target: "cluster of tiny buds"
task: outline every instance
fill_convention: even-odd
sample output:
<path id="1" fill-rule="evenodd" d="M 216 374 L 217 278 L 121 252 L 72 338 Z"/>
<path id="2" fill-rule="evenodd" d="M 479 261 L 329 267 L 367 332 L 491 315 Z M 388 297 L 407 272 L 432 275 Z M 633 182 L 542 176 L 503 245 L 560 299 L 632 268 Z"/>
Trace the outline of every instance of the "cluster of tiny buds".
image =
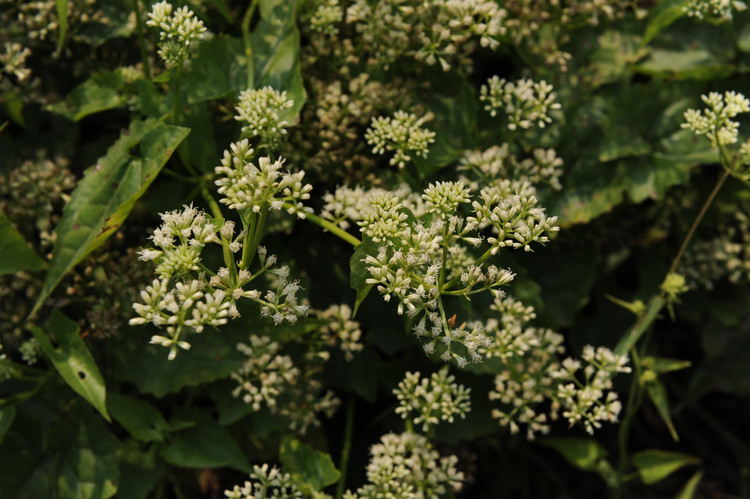
<path id="1" fill-rule="evenodd" d="M 451 492 L 460 491 L 464 477 L 463 472 L 456 470 L 457 458 L 452 455 L 443 458 L 432 446 L 427 438 L 418 434 L 405 432 L 401 434 L 386 434 L 370 449 L 371 459 L 367 467 L 367 475 L 368 483 L 358 489 L 356 493 L 348 491 L 343 495 L 344 499 L 413 498 L 437 498 Z"/>
<path id="2" fill-rule="evenodd" d="M 281 472 L 278 468 L 264 464 L 261 466 L 255 465 L 250 475 L 250 481 L 245 481 L 242 486 L 235 484 L 233 488 L 224 491 L 225 496 L 229 499 L 264 499 L 268 498 L 283 499 L 302 499 L 303 495 L 298 489 L 293 480 L 290 474 Z"/>
<path id="3" fill-rule="evenodd" d="M 556 93 L 552 92 L 553 87 L 545 81 L 535 82 L 529 79 L 521 79 L 512 83 L 494 76 L 488 80 L 486 85 L 482 85 L 480 92 L 480 100 L 487 102 L 484 109 L 490 112 L 491 116 L 496 116 L 499 109 L 503 109 L 508 119 L 508 126 L 509 130 L 524 129 L 529 129 L 535 124 L 541 128 L 552 122 L 552 118 L 548 114 L 550 110 L 560 109 L 561 105 L 555 102 Z"/>
<path id="4" fill-rule="evenodd" d="M 463 419 L 470 410 L 470 390 L 463 385 L 457 384 L 454 376 L 448 374 L 449 369 L 447 365 L 441 368 L 437 373 L 433 373 L 429 378 L 421 376 L 419 372 L 407 372 L 404 378 L 393 391 L 399 401 L 399 406 L 395 411 L 405 419 L 411 416 L 415 425 L 421 425 L 423 432 L 428 433 L 432 426 L 437 424 L 441 421 L 453 422 L 456 415 Z"/>
<path id="5" fill-rule="evenodd" d="M 747 5 L 743 2 L 738 0 L 688 0 L 681 8 L 688 16 L 695 17 L 699 19 L 711 18 L 721 21 L 731 21 L 733 17 L 733 11 L 743 11 L 747 9 Z"/>
<path id="6" fill-rule="evenodd" d="M 258 89 L 246 89 L 240 93 L 236 109 L 235 120 L 243 122 L 242 132 L 245 136 L 252 137 L 259 136 L 261 144 L 269 148 L 274 148 L 278 146 L 283 136 L 287 133 L 285 128 L 290 124 L 282 116 L 285 111 L 293 107 L 294 101 L 287 97 L 286 91 L 280 92 L 269 86 Z"/>
<path id="7" fill-rule="evenodd" d="M 750 102 L 743 94 L 732 91 L 727 91 L 723 95 L 717 92 L 713 92 L 701 96 L 702 100 L 709 107 L 701 112 L 695 109 L 688 109 L 684 114 L 685 122 L 680 127 L 691 130 L 698 135 L 706 135 L 711 142 L 712 146 L 717 147 L 737 142 L 739 123 L 731 119 L 741 113 L 750 112 Z"/>
<path id="8" fill-rule="evenodd" d="M 434 142 L 435 133 L 422 127 L 423 123 L 428 120 L 429 116 L 418 118 L 415 114 L 407 113 L 403 111 L 396 111 L 392 117 L 374 117 L 366 133 L 365 138 L 375 154 L 383 154 L 387 151 L 395 154 L 390 161 L 390 165 L 397 165 L 402 168 L 412 159 L 412 155 L 427 157 L 429 145 Z"/>
<path id="9" fill-rule="evenodd" d="M 147 26 L 160 28 L 159 54 L 168 66 L 181 64 L 188 56 L 192 43 L 204 37 L 207 30 L 203 24 L 187 6 L 180 8 L 173 12 L 173 6 L 165 0 L 154 4 L 146 22 Z"/>

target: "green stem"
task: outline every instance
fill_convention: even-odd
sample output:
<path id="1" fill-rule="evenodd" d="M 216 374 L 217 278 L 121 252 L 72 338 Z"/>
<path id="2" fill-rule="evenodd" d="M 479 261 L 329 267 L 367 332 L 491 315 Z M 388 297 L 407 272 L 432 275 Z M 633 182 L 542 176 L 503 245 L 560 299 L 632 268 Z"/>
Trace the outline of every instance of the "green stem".
<path id="1" fill-rule="evenodd" d="M 140 49 L 144 75 L 147 80 L 151 80 L 150 63 L 149 65 L 148 55 L 145 44 L 144 32 L 140 6 L 140 0 L 133 0 L 133 4 L 136 22 L 136 28 Z"/>
<path id="2" fill-rule="evenodd" d="M 178 63 L 177 72 L 173 81 L 173 87 L 174 97 L 173 102 L 172 123 L 178 126 L 179 122 L 180 91 L 181 82 L 183 71 L 183 63 L 182 61 Z"/>
<path id="3" fill-rule="evenodd" d="M 162 171 L 165 175 L 169 176 L 187 183 L 198 183 L 200 180 L 180 174 L 172 170 L 167 168 L 163 168 Z"/>
<path id="4" fill-rule="evenodd" d="M 633 417 L 641 404 L 643 395 L 639 381 L 641 375 L 639 357 L 635 347 L 630 350 L 633 360 L 634 370 L 627 401 L 625 415 L 618 431 L 619 462 L 618 463 L 618 484 L 615 493 L 615 497 L 619 499 L 622 495 L 623 490 L 622 486 L 628 461 L 627 444 L 631 425 Z"/>
<path id="5" fill-rule="evenodd" d="M 247 88 L 254 88 L 254 70 L 252 44 L 250 36 L 250 24 L 255 10 L 256 10 L 258 2 L 257 0 L 252 0 L 243 17 L 241 28 L 247 67 Z"/>
<path id="6" fill-rule="evenodd" d="M 683 255 L 697 228 L 719 191 L 730 174 L 730 170 L 726 167 L 723 173 L 717 182 L 714 188 L 700 210 L 693 223 L 670 267 L 668 274 L 673 273 L 676 269 Z"/>
<path id="7" fill-rule="evenodd" d="M 340 467 L 340 478 L 337 486 L 335 498 L 337 499 L 341 499 L 343 495 L 346 483 L 346 478 L 350 454 L 354 423 L 355 403 L 353 396 L 350 396 L 347 404 L 344 434 L 344 442 L 342 448 L 339 469 Z"/>
<path id="8" fill-rule="evenodd" d="M 246 235 L 243 250 L 243 254 L 240 268 L 247 269 L 251 265 L 258 248 L 263 232 L 265 223 L 269 209 L 268 204 L 264 203 L 261 207 L 257 221 L 251 228 Z"/>
<path id="9" fill-rule="evenodd" d="M 363 241 L 343 230 L 331 222 L 311 213 L 305 213 L 305 219 L 310 221 L 332 233 L 355 247 L 359 245 Z M 292 206 L 288 203 L 284 203 L 284 208 L 288 208 Z"/>

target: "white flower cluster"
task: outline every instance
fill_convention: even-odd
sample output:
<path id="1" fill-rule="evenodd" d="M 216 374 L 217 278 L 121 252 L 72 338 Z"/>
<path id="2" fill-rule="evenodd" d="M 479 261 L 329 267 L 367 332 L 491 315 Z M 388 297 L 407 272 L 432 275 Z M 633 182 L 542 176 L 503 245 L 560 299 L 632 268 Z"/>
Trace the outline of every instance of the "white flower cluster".
<path id="1" fill-rule="evenodd" d="M 291 477 L 288 473 L 282 473 L 278 468 L 274 467 L 269 468 L 268 463 L 261 466 L 255 465 L 250 475 L 251 481 L 245 481 L 244 485 L 235 485 L 231 490 L 225 490 L 225 496 L 229 499 L 265 499 L 269 498 L 280 499 L 300 499 L 304 496 L 297 488 Z"/>
<path id="2" fill-rule="evenodd" d="M 39 359 L 43 357 L 43 350 L 37 339 L 33 337 L 23 342 L 19 348 L 19 352 L 23 361 L 28 365 L 34 365 Z"/>
<path id="3" fill-rule="evenodd" d="M 402 184 L 389 192 L 381 188 L 364 189 L 358 185 L 353 188 L 346 186 L 339 186 L 334 193 L 326 193 L 323 198 L 325 204 L 321 212 L 322 217 L 333 222 L 342 229 L 347 229 L 351 226 L 351 222 L 360 222 L 364 216 L 370 216 L 372 201 L 390 192 L 399 199 L 404 209 L 408 210 L 416 217 L 420 217 L 426 213 L 424 201 L 418 193 L 412 192 L 407 184 Z"/>
<path id="4" fill-rule="evenodd" d="M 743 11 L 747 9 L 747 5 L 744 2 L 736 0 L 688 0 L 682 9 L 688 16 L 695 17 L 702 20 L 708 18 L 723 21 L 731 21 L 733 17 L 733 11 Z"/>
<path id="5" fill-rule="evenodd" d="M 717 92 L 713 92 L 701 96 L 702 100 L 709 107 L 701 112 L 694 109 L 688 109 L 684 114 L 685 122 L 680 127 L 691 130 L 697 135 L 707 135 L 713 147 L 721 146 L 737 142 L 739 123 L 731 119 L 742 113 L 750 111 L 750 102 L 743 94 L 732 91 L 727 91 L 723 95 Z"/>
<path id="6" fill-rule="evenodd" d="M 5 42 L 4 47 L 4 52 L 0 54 L 0 64 L 3 64 L 2 71 L 8 75 L 13 75 L 19 82 L 23 82 L 28 79 L 32 71 L 25 66 L 26 60 L 31 53 L 30 49 L 14 42 Z"/>
<path id="7" fill-rule="evenodd" d="M 482 228 L 491 226 L 493 235 L 487 238 L 487 242 L 492 245 L 491 252 L 494 256 L 501 247 L 522 248 L 526 251 L 532 251 L 530 244 L 534 242 L 544 244 L 550 240 L 547 234 L 553 234 L 559 230 L 556 216 L 547 217 L 543 208 L 536 206 L 538 202 L 536 196 L 523 196 L 516 194 L 509 196 L 499 186 L 483 188 L 479 194 L 480 201 L 475 200 L 471 204 L 475 215 L 467 218 L 467 223 Z"/>
<path id="8" fill-rule="evenodd" d="M 692 243 L 686 252 L 677 272 L 685 276 L 690 286 L 693 287 L 699 284 L 708 289 L 713 289 L 715 283 L 725 278 L 734 283 L 746 282 L 750 281 L 750 217 L 744 213 L 738 211 L 734 216 L 733 224 L 720 228 L 720 235 L 708 240 L 700 240 Z"/>
<path id="9" fill-rule="evenodd" d="M 355 353 L 363 350 L 363 346 L 360 340 L 362 334 L 359 322 L 352 320 L 352 311 L 350 307 L 344 303 L 340 305 L 332 305 L 327 309 L 318 313 L 318 317 L 329 322 L 320 329 L 330 346 L 337 344 L 344 353 L 346 361 L 352 361 Z"/>
<path id="10" fill-rule="evenodd" d="M 309 351 L 295 359 L 282 352 L 282 345 L 266 336 L 251 335 L 249 344 L 243 343 L 238 344 L 237 349 L 247 356 L 241 368 L 230 375 L 238 384 L 231 394 L 236 398 L 241 397 L 244 402 L 252 405 L 253 410 L 258 411 L 265 405 L 273 414 L 287 419 L 291 430 L 305 433 L 310 425 L 319 426 L 317 414 L 324 413 L 330 416 L 339 405 L 339 401 L 330 390 L 323 394 L 321 382 L 317 379 L 323 364 L 328 358 L 327 352 L 322 352 L 308 346 Z"/>
<path id="11" fill-rule="evenodd" d="M 272 409 L 276 407 L 279 395 L 284 391 L 286 386 L 297 384 L 299 376 L 299 369 L 295 367 L 290 357 L 279 353 L 281 346 L 278 342 L 271 341 L 269 337 L 250 335 L 249 344 L 239 343 L 236 349 L 247 356 L 241 368 L 231 374 L 231 378 L 239 383 L 232 393 L 233 397 L 241 397 L 246 404 L 251 404 L 254 411 L 259 411 L 263 404 Z"/>
<path id="12" fill-rule="evenodd" d="M 203 38 L 207 30 L 203 24 L 188 7 L 184 6 L 173 12 L 173 6 L 165 0 L 158 3 L 153 4 L 152 9 L 148 14 L 149 18 L 146 23 L 150 27 L 160 28 L 159 54 L 168 66 L 179 65 L 188 57 L 190 48 L 193 43 Z"/>
<path id="13" fill-rule="evenodd" d="M 347 9 L 347 23 L 354 24 L 361 39 L 360 45 L 369 56 L 368 63 L 387 67 L 400 57 L 412 57 L 429 65 L 440 64 L 444 71 L 450 70 L 452 62 L 466 63 L 468 56 L 476 47 L 476 39 L 480 46 L 495 49 L 499 44 L 497 38 L 506 32 L 503 23 L 506 13 L 496 2 L 485 0 L 435 0 L 428 2 L 409 0 L 357 0 Z"/>
<path id="14" fill-rule="evenodd" d="M 492 309 L 501 313 L 501 321 L 491 319 L 487 324 L 487 330 L 495 335 L 493 347 L 486 352 L 487 357 L 498 357 L 505 363 L 505 369 L 496 376 L 494 389 L 489 393 L 490 400 L 498 400 L 504 407 L 493 409 L 492 415 L 503 426 L 508 426 L 512 433 L 519 433 L 521 424 L 526 425 L 526 438 L 532 441 L 537 433 L 545 434 L 550 431 L 550 422 L 559 418 L 560 410 L 571 425 L 580 424 L 590 433 L 601 426 L 602 421 L 616 422 L 621 406 L 616 393 L 612 391 L 612 379 L 615 374 L 630 372 L 627 355 L 617 356 L 607 348 L 586 346 L 581 357 L 588 364 L 583 370 L 583 380 L 579 379 L 580 361 L 568 358 L 561 362 L 557 359 L 565 352 L 562 336 L 552 331 L 528 326 L 528 322 L 536 316 L 533 308 L 497 293 Z M 548 406 L 549 414 L 538 409 Z"/>
<path id="15" fill-rule="evenodd" d="M 432 374 L 430 378 L 422 378 L 419 372 L 407 372 L 404 378 L 393 391 L 399 401 L 399 406 L 395 411 L 405 419 L 411 416 L 415 425 L 422 425 L 422 431 L 426 433 L 430 431 L 431 427 L 441 421 L 453 422 L 456 415 L 464 419 L 471 408 L 470 397 L 470 390 L 463 385 L 455 384 L 455 377 L 448 374 L 449 366 L 444 366 L 437 372 Z"/>
<path id="16" fill-rule="evenodd" d="M 467 181 L 473 190 L 478 190 L 479 185 L 489 186 L 507 180 L 512 181 L 511 191 L 524 196 L 535 194 L 530 188 L 544 182 L 557 191 L 562 188 L 560 181 L 563 162 L 562 158 L 558 157 L 554 149 L 537 148 L 532 151 L 532 158 L 527 158 L 520 160 L 510 153 L 509 144 L 505 143 L 500 146 L 492 146 L 485 150 L 473 150 L 465 152 L 459 163 L 458 170 L 474 173 L 478 180 Z"/>
<path id="17" fill-rule="evenodd" d="M 336 24 L 341 22 L 344 18 L 344 8 L 339 4 L 339 0 L 321 0 L 309 21 L 312 30 L 331 36 L 335 36 L 339 31 Z"/>
<path id="18" fill-rule="evenodd" d="M 404 433 L 399 435 L 393 434 L 384 435 L 379 443 L 372 446 L 370 452 L 372 457 L 367 467 L 367 476 L 368 482 L 355 493 L 348 491 L 343 495 L 344 499 L 376 499 L 387 498 L 410 499 L 437 499 L 452 491 L 460 490 L 464 478 L 463 473 L 456 469 L 457 460 L 456 456 L 441 457 L 424 436 L 411 433 Z"/>
<path id="19" fill-rule="evenodd" d="M 397 165 L 402 169 L 412 158 L 412 154 L 423 157 L 427 157 L 429 145 L 434 141 L 435 133 L 422 127 L 427 118 L 423 117 L 418 119 L 416 115 L 397 110 L 392 117 L 374 117 L 370 126 L 366 132 L 365 137 L 369 145 L 373 146 L 373 153 L 383 155 L 386 151 L 394 153 L 394 157 L 390 160 L 390 165 Z"/>
<path id="20" fill-rule="evenodd" d="M 256 291 L 251 292 L 250 298 L 261 305 L 260 313 L 262 317 L 270 317 L 276 326 L 284 322 L 295 324 L 299 317 L 308 315 L 310 305 L 298 303 L 297 293 L 301 288 L 298 281 L 289 279 L 290 268 L 285 265 L 275 270 L 269 270 L 269 274 L 273 275 L 272 289 L 262 295 Z M 265 259 L 266 251 L 265 247 L 259 247 L 258 252 L 263 268 L 269 269 L 275 259 L 274 254 Z"/>
<path id="21" fill-rule="evenodd" d="M 225 151 L 220 165 L 214 169 L 219 178 L 214 183 L 219 187 L 218 192 L 224 196 L 220 202 L 236 210 L 250 209 L 253 213 L 258 213 L 268 208 L 276 210 L 286 209 L 288 213 L 302 218 L 312 209 L 303 207 L 302 201 L 309 199 L 312 186 L 303 182 L 304 171 L 294 173 L 282 172 L 284 159 L 273 161 L 267 156 L 259 157 L 257 165 L 252 162 L 254 151 L 246 138 L 230 145 L 230 149 Z"/>
<path id="22" fill-rule="evenodd" d="M 601 421 L 616 422 L 622 406 L 616 392 L 612 391 L 612 378 L 617 373 L 628 373 L 632 371 L 627 365 L 629 360 L 627 354 L 619 356 L 604 347 L 595 348 L 591 346 L 586 346 L 583 351 L 582 358 L 588 364 L 583 370 L 583 381 L 579 379 L 578 374 L 582 363 L 569 357 L 562 362 L 562 368 L 552 375 L 562 382 L 558 386 L 557 398 L 562 409 L 562 415 L 572 425 L 581 423 L 589 434 L 593 434 L 595 428 L 601 428 Z"/>
<path id="23" fill-rule="evenodd" d="M 555 102 L 556 93 L 552 91 L 553 87 L 545 81 L 535 82 L 530 79 L 520 79 L 512 83 L 493 75 L 480 90 L 480 100 L 488 102 L 483 109 L 490 112 L 491 116 L 496 116 L 499 109 L 503 109 L 508 119 L 508 128 L 511 130 L 531 128 L 535 124 L 541 128 L 553 121 L 549 114 L 550 110 L 560 109 L 561 105 Z"/>
<path id="24" fill-rule="evenodd" d="M 293 107 L 294 101 L 287 97 L 286 91 L 280 92 L 269 86 L 258 89 L 247 89 L 241 92 L 236 110 L 235 120 L 243 122 L 242 132 L 244 136 L 260 138 L 260 144 L 268 148 L 274 148 L 279 145 L 283 136 L 287 133 L 285 128 L 290 125 L 282 116 L 285 111 Z"/>

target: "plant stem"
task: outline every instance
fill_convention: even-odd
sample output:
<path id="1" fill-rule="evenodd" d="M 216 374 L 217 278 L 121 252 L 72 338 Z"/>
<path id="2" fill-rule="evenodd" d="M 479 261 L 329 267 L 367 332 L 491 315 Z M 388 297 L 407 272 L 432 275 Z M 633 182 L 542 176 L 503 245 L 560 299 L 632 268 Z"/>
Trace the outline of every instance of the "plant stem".
<path id="1" fill-rule="evenodd" d="M 180 94 L 180 88 L 183 70 L 183 62 L 178 63 L 177 72 L 173 81 L 173 87 L 174 97 L 173 102 L 172 123 L 178 126 L 179 122 L 179 116 Z"/>
<path id="2" fill-rule="evenodd" d="M 257 0 L 252 0 L 243 17 L 241 28 L 243 41 L 244 45 L 247 68 L 247 88 L 254 88 L 254 70 L 252 44 L 250 36 L 250 24 L 255 10 L 256 10 L 258 2 Z"/>
<path id="3" fill-rule="evenodd" d="M 148 54 L 146 50 L 144 32 L 140 6 L 140 0 L 133 0 L 133 5 L 136 22 L 136 29 L 139 42 L 139 47 L 140 49 L 144 75 L 147 80 L 151 80 L 150 63 L 149 65 Z"/>
<path id="4" fill-rule="evenodd" d="M 310 221 L 332 233 L 355 247 L 359 245 L 362 241 L 354 236 L 343 230 L 331 222 L 311 213 L 305 213 L 305 219 Z M 288 208 L 292 205 L 285 203 L 283 208 Z"/>
<path id="5" fill-rule="evenodd" d="M 350 396 L 347 404 L 344 434 L 344 439 L 339 466 L 340 470 L 340 478 L 337 486 L 335 498 L 337 499 L 341 499 L 343 495 L 346 483 L 346 478 L 349 458 L 350 454 L 354 423 L 355 403 L 353 396 Z"/>
<path id="6" fill-rule="evenodd" d="M 251 230 L 249 230 L 245 237 L 242 259 L 239 267 L 246 270 L 252 263 L 262 236 L 263 231 L 269 208 L 268 204 L 264 203 L 261 207 L 258 217 L 254 224 L 251 224 Z"/>
<path id="7" fill-rule="evenodd" d="M 730 174 L 730 170 L 726 167 L 723 173 L 717 182 L 695 219 L 670 267 L 668 274 L 673 273 L 676 269 L 683 255 L 697 228 L 719 191 Z"/>
<path id="8" fill-rule="evenodd" d="M 619 451 L 618 474 L 618 482 L 615 497 L 619 499 L 622 495 L 623 483 L 623 479 L 628 460 L 627 447 L 627 443 L 633 416 L 641 404 L 643 395 L 640 384 L 640 374 L 641 376 L 639 357 L 634 346 L 630 351 L 633 359 L 634 369 L 633 375 L 626 405 L 626 411 L 622 422 L 618 430 L 618 445 Z"/>

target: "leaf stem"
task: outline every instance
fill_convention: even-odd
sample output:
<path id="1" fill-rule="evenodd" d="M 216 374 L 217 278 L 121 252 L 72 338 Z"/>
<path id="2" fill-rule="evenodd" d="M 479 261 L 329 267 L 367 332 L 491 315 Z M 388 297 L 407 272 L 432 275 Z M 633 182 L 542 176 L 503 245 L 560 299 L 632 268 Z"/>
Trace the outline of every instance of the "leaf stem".
<path id="1" fill-rule="evenodd" d="M 643 395 L 640 384 L 641 371 L 640 364 L 640 359 L 634 345 L 630 350 L 633 359 L 634 369 L 633 375 L 626 405 L 625 415 L 621 424 L 618 430 L 618 445 L 619 451 L 618 474 L 618 479 L 617 488 L 615 492 L 615 498 L 619 499 L 622 495 L 625 472 L 628 460 L 627 445 L 632 420 L 635 413 L 641 404 Z"/>
<path id="2" fill-rule="evenodd" d="M 173 124 L 178 125 L 179 123 L 179 114 L 180 94 L 180 90 L 181 82 L 183 71 L 183 61 L 179 62 L 173 82 L 173 90 L 174 94 L 173 105 L 172 120 Z"/>
<path id="3" fill-rule="evenodd" d="M 346 478 L 350 454 L 354 423 L 355 405 L 355 401 L 353 396 L 350 396 L 347 404 L 345 425 L 344 434 L 344 439 L 339 466 L 340 470 L 340 478 L 337 486 L 335 498 L 340 499 L 342 498 L 346 484 Z"/>
<path id="4" fill-rule="evenodd" d="M 305 219 L 310 221 L 332 233 L 355 247 L 361 244 L 361 240 L 340 228 L 331 222 L 311 213 L 305 213 Z M 288 203 L 284 203 L 284 208 L 288 208 L 292 206 Z"/>
<path id="5" fill-rule="evenodd" d="M 709 207 L 710 207 L 719 191 L 730 174 L 730 170 L 726 167 L 723 173 L 717 182 L 709 196 L 706 200 L 694 221 L 674 259 L 668 273 L 669 274 L 673 273 L 676 269 L 686 249 Z"/>

